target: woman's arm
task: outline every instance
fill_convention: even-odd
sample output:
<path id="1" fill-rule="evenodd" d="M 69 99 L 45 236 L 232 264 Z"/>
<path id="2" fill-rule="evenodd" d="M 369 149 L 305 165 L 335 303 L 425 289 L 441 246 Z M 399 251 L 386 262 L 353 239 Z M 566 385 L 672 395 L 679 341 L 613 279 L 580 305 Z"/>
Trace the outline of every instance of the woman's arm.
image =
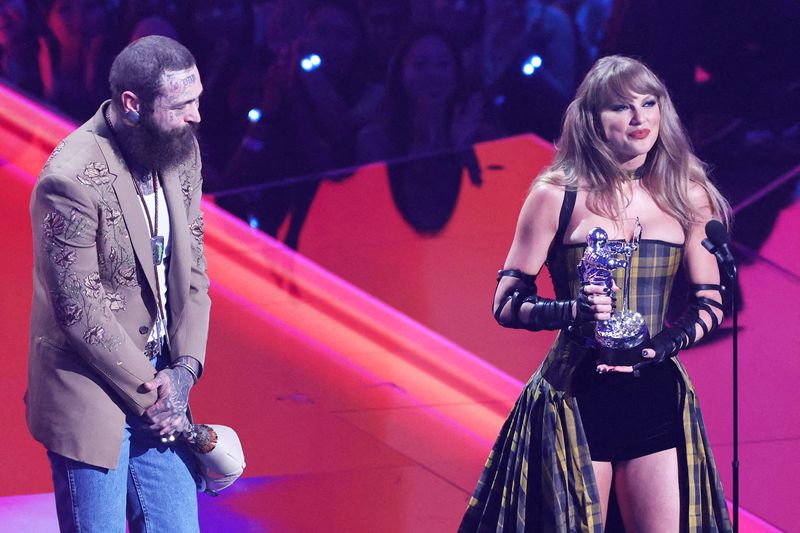
<path id="1" fill-rule="evenodd" d="M 649 341 L 649 346 L 642 351 L 643 361 L 631 367 L 610 367 L 604 364 L 598 367 L 598 371 L 635 372 L 644 367 L 659 363 L 675 355 L 679 351 L 690 347 L 719 326 L 723 318 L 723 309 L 719 270 L 715 257 L 706 250 L 701 244 L 705 234 L 705 224 L 713 218 L 709 200 L 704 190 L 700 187 L 692 184 L 689 189 L 690 200 L 702 214 L 701 218 L 692 224 L 685 243 L 685 257 L 684 261 L 690 283 L 690 305 L 672 326 L 666 327 Z"/>
<path id="2" fill-rule="evenodd" d="M 690 199 L 695 206 L 699 207 L 703 215 L 702 220 L 692 225 L 686 244 L 685 264 L 693 293 L 694 303 L 705 298 L 717 303 L 719 307 L 712 305 L 700 305 L 698 312 L 698 316 L 703 325 L 698 322 L 694 324 L 695 328 L 694 342 L 698 341 L 721 323 L 723 318 L 722 299 L 719 268 L 715 257 L 702 246 L 702 241 L 705 237 L 705 224 L 713 218 L 709 200 L 704 190 L 699 186 L 692 184 L 689 189 Z M 702 288 L 708 286 L 712 288 Z"/>
<path id="3" fill-rule="evenodd" d="M 603 294 L 601 287 L 590 287 L 588 291 L 582 291 L 577 300 L 554 300 L 538 297 L 535 281 L 536 276 L 544 263 L 557 231 L 560 212 L 564 196 L 563 187 L 539 181 L 533 187 L 524 204 L 519 217 L 513 242 L 503 269 L 499 273 L 493 308 L 495 319 L 505 327 L 535 330 L 548 329 L 559 329 L 570 326 L 576 317 L 581 320 L 609 319 L 612 308 L 611 295 Z"/>

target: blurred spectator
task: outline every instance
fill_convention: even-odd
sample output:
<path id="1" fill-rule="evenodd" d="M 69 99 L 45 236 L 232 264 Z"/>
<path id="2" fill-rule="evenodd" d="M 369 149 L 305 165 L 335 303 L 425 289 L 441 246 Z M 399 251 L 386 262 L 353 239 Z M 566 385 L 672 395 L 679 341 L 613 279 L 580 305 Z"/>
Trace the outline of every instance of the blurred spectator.
<path id="1" fill-rule="evenodd" d="M 155 14 L 151 14 L 142 18 L 133 28 L 130 35 L 129 42 L 132 42 L 146 36 L 156 35 L 168 37 L 180 41 L 182 37 L 176 26 L 170 23 L 168 19 L 162 16 Z"/>
<path id="2" fill-rule="evenodd" d="M 412 23 L 415 27 L 430 24 L 433 19 L 433 15 L 432 0 L 410 0 L 412 15 Z"/>
<path id="3" fill-rule="evenodd" d="M 426 154 L 456 147 L 469 147 L 472 143 L 489 135 L 485 120 L 483 100 L 480 94 L 468 95 L 463 80 L 464 75 L 458 49 L 441 30 L 426 28 L 413 32 L 398 49 L 389 69 L 382 119 L 363 128 L 358 137 L 358 159 L 362 162 L 389 159 L 405 155 Z"/>
<path id="4" fill-rule="evenodd" d="M 433 16 L 434 22 L 445 31 L 461 52 L 460 61 L 465 72 L 464 81 L 469 87 L 474 88 L 482 87 L 482 42 L 481 38 L 485 14 L 484 0 L 432 0 Z"/>
<path id="5" fill-rule="evenodd" d="M 49 74 L 49 54 L 45 49 L 54 42 L 42 21 L 42 17 L 33 6 L 24 0 L 0 0 L 0 76 L 13 85 L 37 97 L 42 97 L 44 93 L 44 84 L 43 75 Z"/>
<path id="6" fill-rule="evenodd" d="M 680 114 L 690 116 L 693 110 L 689 106 L 694 88 L 694 74 L 700 41 L 707 26 L 702 21 L 701 12 L 707 3 L 717 17 L 717 12 L 730 10 L 741 17 L 741 12 L 735 7 L 717 8 L 711 3 L 698 2 L 691 0 L 675 0 L 668 2 L 660 0 L 614 0 L 601 55 L 615 53 L 639 58 L 649 66 L 664 82 L 670 89 L 670 95 Z M 760 11 L 762 7 L 749 2 L 740 2 L 750 4 L 755 11 Z M 731 55 L 731 51 L 725 48 L 724 55 Z"/>
<path id="7" fill-rule="evenodd" d="M 122 9 L 122 30 L 120 34 L 122 41 L 120 48 L 142 37 L 150 35 L 159 35 L 182 41 L 187 33 L 185 21 L 187 17 L 185 12 L 178 3 L 178 0 L 127 0 Z"/>
<path id="8" fill-rule="evenodd" d="M 205 96 L 213 95 L 220 91 L 221 87 L 229 83 L 231 76 L 244 57 L 248 56 L 253 46 L 254 32 L 254 14 L 250 0 L 192 0 L 189 9 L 189 35 L 187 40 L 198 57 L 198 68 L 202 71 Z"/>
<path id="9" fill-rule="evenodd" d="M 485 38 L 485 61 L 486 81 L 495 95 L 495 102 L 500 105 L 503 126 L 509 133 L 534 132 L 551 140 L 558 134 L 562 114 L 574 93 L 576 74 L 576 42 L 571 18 L 562 9 L 541 0 L 527 0 L 521 3 L 510 0 L 496 0 L 488 17 Z M 539 66 L 532 70 L 525 66 L 536 58 L 540 61 Z"/>
<path id="10" fill-rule="evenodd" d="M 410 160 L 389 165 L 390 183 L 394 200 L 402 215 L 414 228 L 423 233 L 436 233 L 445 226 L 456 204 L 460 189 L 463 169 L 467 167 L 475 184 L 481 183 L 471 146 L 474 142 L 491 136 L 493 132 L 487 125 L 483 100 L 480 94 L 468 94 L 463 83 L 464 74 L 458 49 L 441 30 L 427 28 L 414 31 L 398 49 L 390 66 L 386 90 L 384 114 L 381 120 L 363 128 L 358 137 L 358 155 L 361 162 L 391 159 L 406 156 L 419 156 Z"/>
<path id="11" fill-rule="evenodd" d="M 92 113 L 107 96 L 107 78 L 114 52 L 110 44 L 111 29 L 116 28 L 118 23 L 118 9 L 115 0 L 54 0 L 47 18 L 49 27 L 56 39 L 57 47 L 49 55 L 50 74 L 45 76 L 45 98 L 72 117 L 83 117 Z"/>
<path id="12" fill-rule="evenodd" d="M 225 187 L 247 186 L 351 165 L 354 161 L 356 131 L 373 115 L 378 100 L 369 93 L 364 71 L 365 34 L 358 11 L 353 3 L 342 0 L 318 0 L 311 3 L 302 35 L 289 46 L 282 49 L 266 74 L 264 96 L 258 109 L 260 120 L 256 120 L 243 138 L 241 147 L 225 175 Z M 318 186 L 318 180 L 310 179 L 297 184 L 285 187 L 271 187 L 258 194 L 250 194 L 233 197 L 220 197 L 219 203 L 244 219 L 256 219 L 260 228 L 275 236 L 288 217 L 289 223 L 284 241 L 292 247 L 297 245 L 300 231 Z"/>
<path id="13" fill-rule="evenodd" d="M 385 79 L 391 57 L 411 25 L 411 5 L 410 0 L 362 0 L 362 8 L 366 27 L 368 57 L 369 63 L 367 75 L 369 80 L 382 84 Z"/>
<path id="14" fill-rule="evenodd" d="M 570 16 L 561 8 L 544 0 L 494 0 L 488 3 L 486 26 L 484 30 L 484 60 L 485 80 L 488 85 L 494 85 L 509 71 L 519 72 L 524 60 L 533 54 L 537 54 L 545 60 L 546 72 L 546 83 L 560 93 L 568 93 L 570 99 L 575 86 L 575 37 Z"/>
<path id="15" fill-rule="evenodd" d="M 211 133 L 213 137 L 201 136 L 201 145 L 205 159 L 204 164 L 208 170 L 219 171 L 229 159 L 238 144 L 236 126 L 242 122 L 243 116 L 234 115 L 231 105 L 231 90 L 237 87 L 236 81 L 241 75 L 255 77 L 253 72 L 243 71 L 255 52 L 254 39 L 254 12 L 250 0 L 194 0 L 188 9 L 188 30 L 185 42 L 197 57 L 198 68 L 203 78 L 203 130 Z"/>
<path id="16" fill-rule="evenodd" d="M 267 33 L 265 41 L 272 50 L 276 53 L 292 44 L 304 31 L 309 8 L 312 0 L 273 0 L 274 5 L 266 29 Z"/>
<path id="17" fill-rule="evenodd" d="M 278 2 L 275 0 L 252 0 L 253 24 L 253 45 L 257 48 L 265 50 L 270 46 L 269 31 L 278 12 Z"/>
<path id="18" fill-rule="evenodd" d="M 353 4 L 345 1 L 318 0 L 310 7 L 303 33 L 288 47 L 283 49 L 267 74 L 263 110 L 272 126 L 284 119 L 298 142 L 305 148 L 300 166 L 309 166 L 315 170 L 326 168 L 326 161 L 338 166 L 350 164 L 353 159 L 353 142 L 356 130 L 364 119 L 353 115 L 358 111 L 366 86 L 363 68 L 365 53 L 365 34 L 359 15 Z M 320 61 L 302 66 L 303 60 L 316 56 Z M 317 161 L 312 163 L 307 162 L 309 157 Z"/>
<path id="19" fill-rule="evenodd" d="M 578 50 L 577 71 L 581 74 L 588 71 L 589 69 L 599 57 L 601 45 L 604 39 L 606 29 L 612 8 L 612 0 L 582 0 L 577 7 L 574 18 L 579 46 Z"/>

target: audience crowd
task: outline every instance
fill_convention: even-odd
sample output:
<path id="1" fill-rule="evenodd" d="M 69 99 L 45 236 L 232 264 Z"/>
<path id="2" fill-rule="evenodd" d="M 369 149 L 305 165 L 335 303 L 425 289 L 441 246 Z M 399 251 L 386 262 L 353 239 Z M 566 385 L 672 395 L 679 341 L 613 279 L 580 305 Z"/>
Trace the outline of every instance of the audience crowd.
<path id="1" fill-rule="evenodd" d="M 644 59 L 676 89 L 675 100 L 682 106 L 684 87 L 694 87 L 702 33 L 696 25 L 702 18 L 702 3 L 617 0 L 0 0 L 0 79 L 79 121 L 87 119 L 107 95 L 109 61 L 129 42 L 147 34 L 169 35 L 187 45 L 196 56 L 204 87 L 201 134 L 207 191 L 216 192 L 218 203 L 258 227 L 296 247 L 300 231 L 322 177 L 343 179 L 354 166 L 378 160 L 413 162 L 397 175 L 416 176 L 403 186 L 392 184 L 398 207 L 425 201 L 418 193 L 422 183 L 435 179 L 440 154 L 466 152 L 477 141 L 530 131 L 552 141 L 558 130 L 562 112 L 574 93 L 577 82 L 600 54 L 627 53 Z M 446 196 L 457 195 L 458 184 L 450 184 Z M 459 179 L 463 165 L 451 172 Z"/>

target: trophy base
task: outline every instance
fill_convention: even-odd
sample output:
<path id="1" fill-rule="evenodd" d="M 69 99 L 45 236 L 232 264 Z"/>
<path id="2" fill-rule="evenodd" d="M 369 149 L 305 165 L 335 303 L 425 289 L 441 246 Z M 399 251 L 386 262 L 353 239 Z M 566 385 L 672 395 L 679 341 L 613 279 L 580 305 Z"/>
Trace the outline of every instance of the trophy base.
<path id="1" fill-rule="evenodd" d="M 617 349 L 602 347 L 597 347 L 598 363 L 614 366 L 631 366 L 644 360 L 642 356 L 642 345 L 625 349 Z"/>
<path id="2" fill-rule="evenodd" d="M 610 320 L 597 323 L 595 331 L 595 339 L 598 345 L 598 354 L 600 363 L 615 366 L 630 366 L 642 360 L 641 352 L 643 344 L 649 337 L 648 329 L 641 314 L 628 310 L 613 314 Z"/>

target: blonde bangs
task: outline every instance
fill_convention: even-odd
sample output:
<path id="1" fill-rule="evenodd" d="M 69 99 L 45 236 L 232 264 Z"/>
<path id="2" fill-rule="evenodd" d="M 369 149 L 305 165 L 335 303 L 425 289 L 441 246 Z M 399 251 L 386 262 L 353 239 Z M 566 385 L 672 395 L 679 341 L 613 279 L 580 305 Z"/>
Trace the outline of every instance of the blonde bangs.
<path id="1" fill-rule="evenodd" d="M 660 102 L 667 93 L 665 86 L 654 74 L 639 63 L 631 62 L 614 62 L 606 69 L 598 69 L 599 79 L 594 81 L 588 91 L 595 94 L 587 94 L 586 102 L 596 113 L 608 105 L 617 102 L 629 102 L 633 94 L 656 96 Z"/>

